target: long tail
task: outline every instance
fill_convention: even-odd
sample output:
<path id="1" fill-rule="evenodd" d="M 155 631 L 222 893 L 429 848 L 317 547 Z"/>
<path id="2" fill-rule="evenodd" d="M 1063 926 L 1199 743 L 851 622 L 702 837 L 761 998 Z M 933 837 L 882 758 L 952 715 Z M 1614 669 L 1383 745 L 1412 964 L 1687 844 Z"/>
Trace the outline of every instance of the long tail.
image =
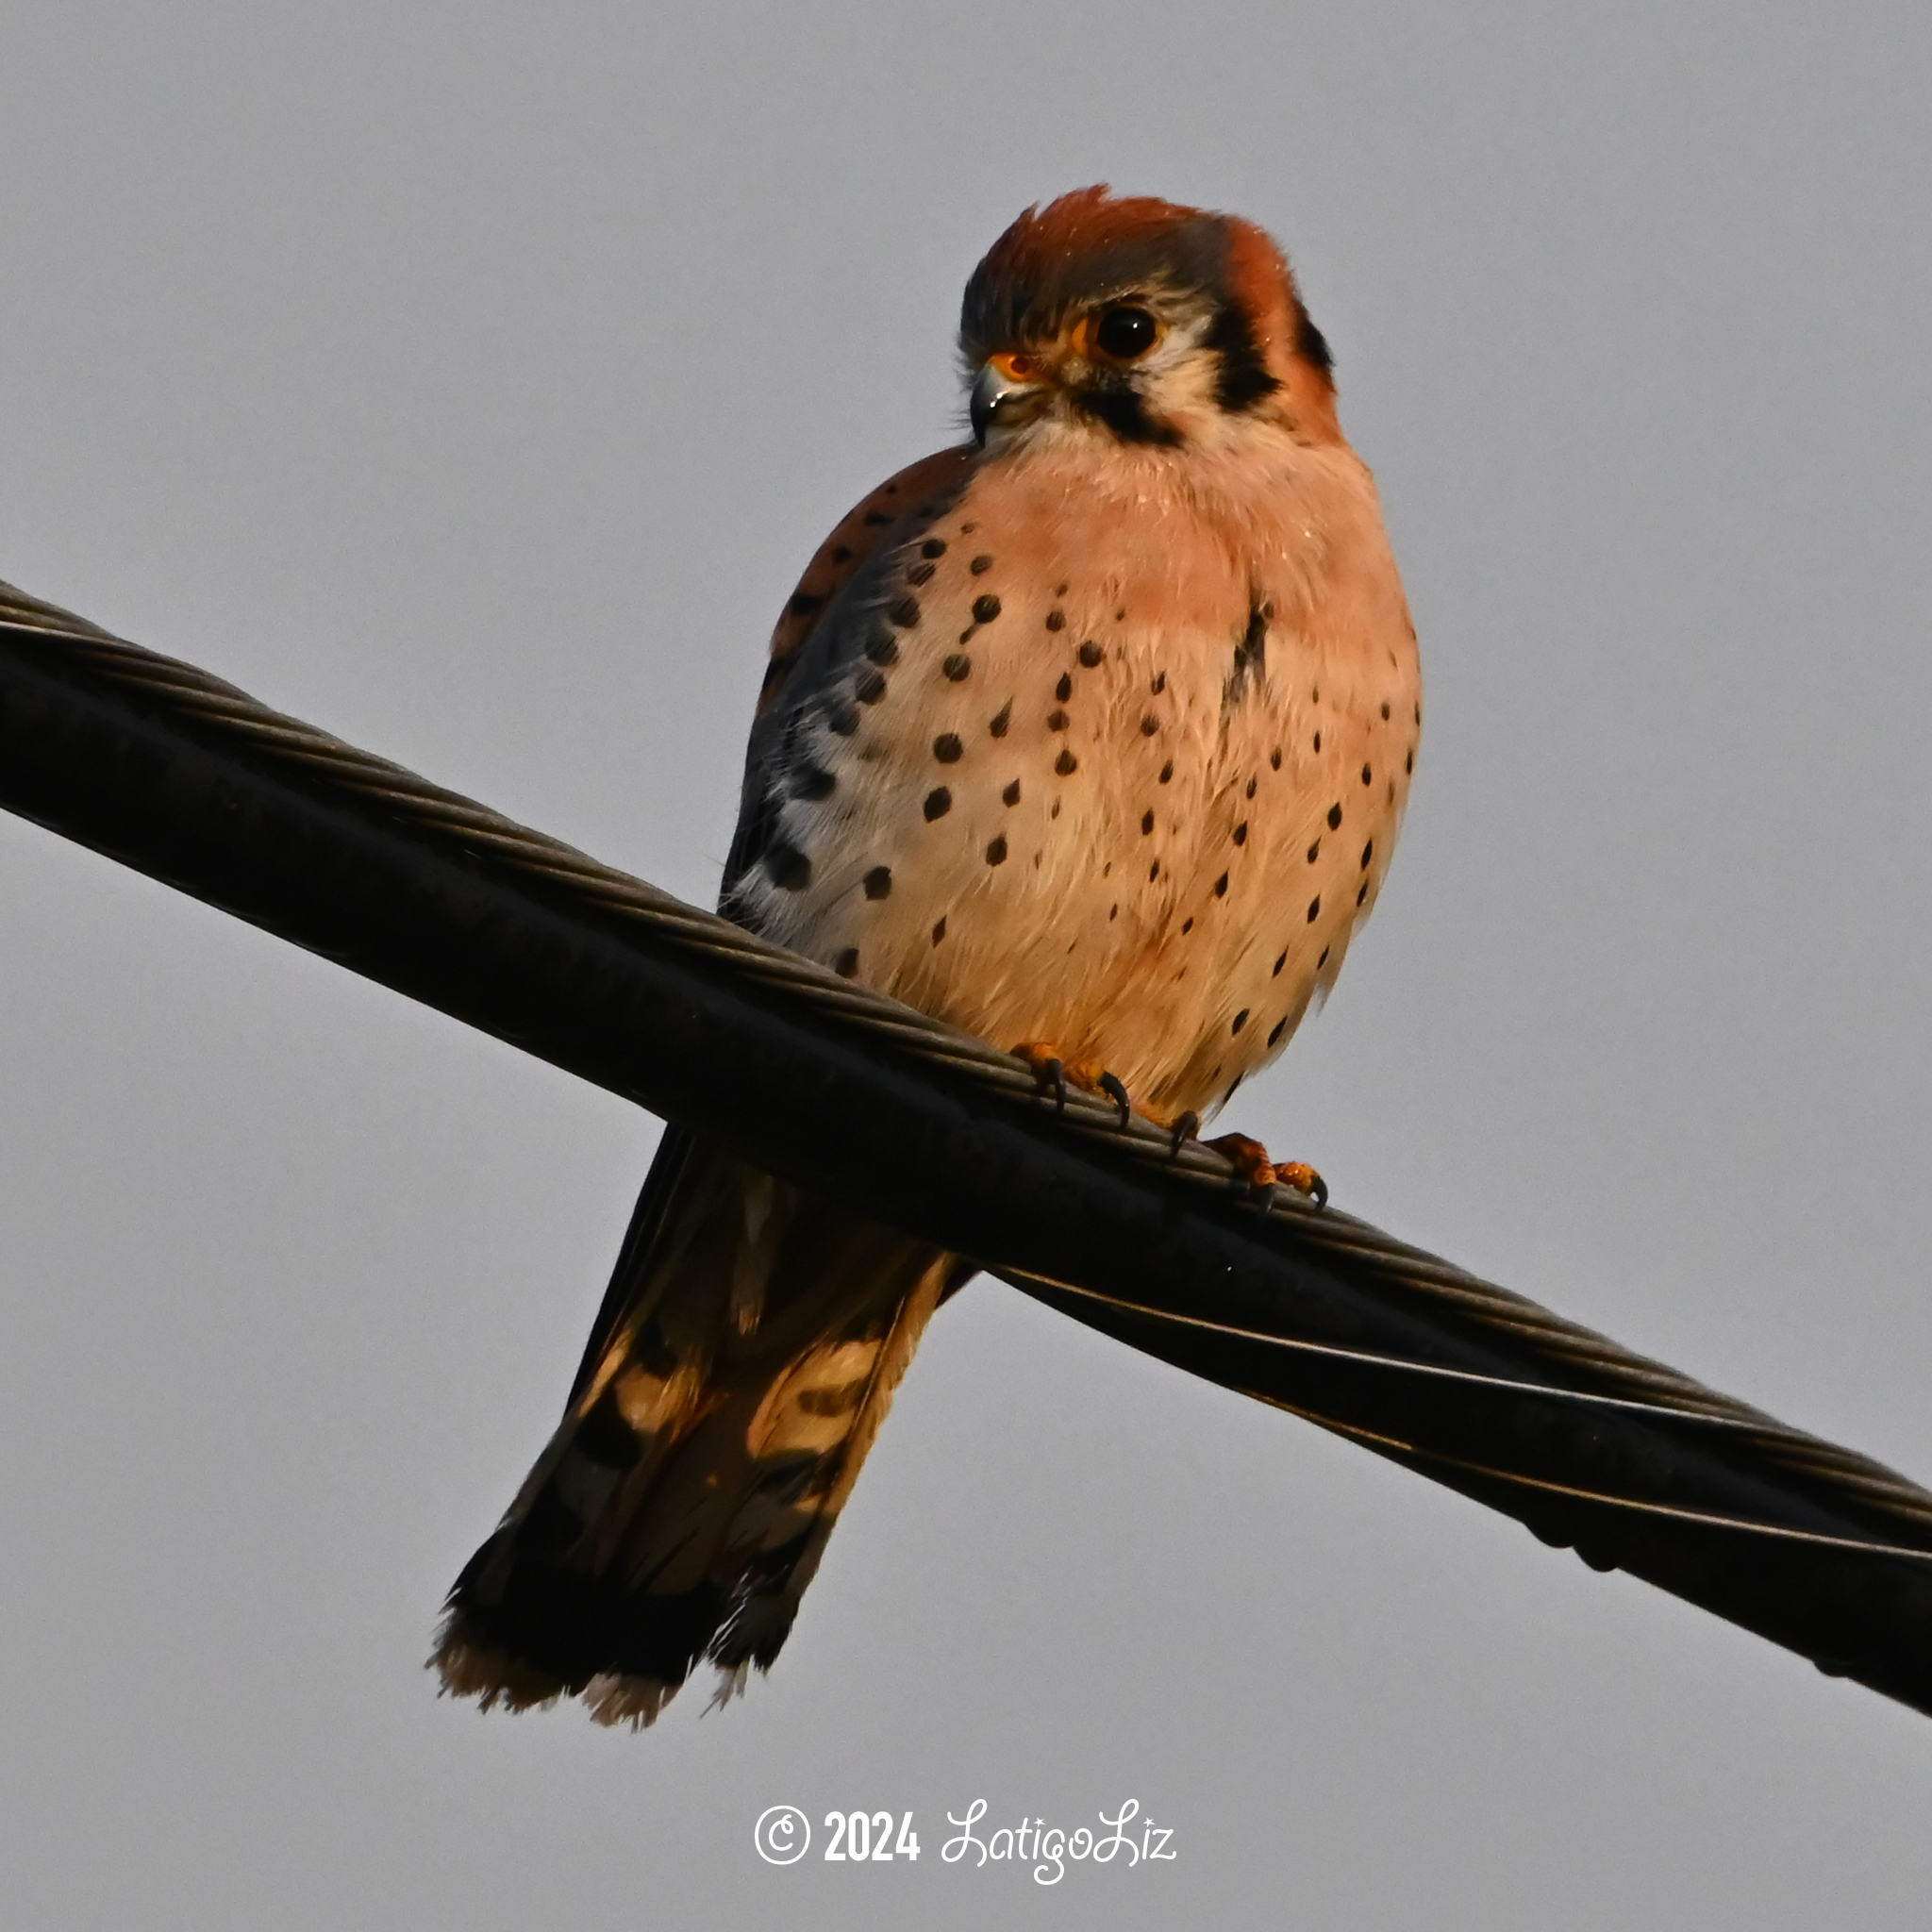
<path id="1" fill-rule="evenodd" d="M 453 1585 L 432 1658 L 449 1692 L 520 1708 L 580 1693 L 600 1722 L 649 1724 L 702 1658 L 721 1667 L 723 1698 L 775 1658 L 896 1385 L 940 1297 L 969 1271 L 941 1251 L 828 1206 L 671 1128 L 652 1167 L 563 1420 L 503 1521 Z"/>

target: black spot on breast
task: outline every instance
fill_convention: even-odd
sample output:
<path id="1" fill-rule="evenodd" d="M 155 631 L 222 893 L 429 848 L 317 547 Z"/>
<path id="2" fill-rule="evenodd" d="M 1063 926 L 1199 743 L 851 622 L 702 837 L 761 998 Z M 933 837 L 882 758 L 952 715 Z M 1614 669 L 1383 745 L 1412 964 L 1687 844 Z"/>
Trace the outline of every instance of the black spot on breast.
<path id="1" fill-rule="evenodd" d="M 1310 903 L 1306 916 L 1308 923 L 1313 923 L 1319 915 L 1321 908 L 1321 900 L 1318 894 Z"/>
<path id="2" fill-rule="evenodd" d="M 1365 882 L 1358 891 L 1356 903 L 1359 908 L 1365 902 L 1368 890 L 1368 886 Z"/>
<path id="3" fill-rule="evenodd" d="M 1371 861 L 1374 849 L 1372 839 L 1363 848 L 1360 862 L 1360 868 L 1366 871 Z"/>
<path id="4" fill-rule="evenodd" d="M 874 901 L 884 900 L 891 891 L 892 878 L 891 868 L 881 864 L 870 870 L 864 876 L 863 888 L 866 898 Z"/>
<path id="5" fill-rule="evenodd" d="M 986 862 L 991 866 L 997 866 L 1005 862 L 1008 856 L 1008 842 L 1004 835 L 995 837 L 985 848 Z"/>
<path id="6" fill-rule="evenodd" d="M 946 918 L 942 916 L 934 925 L 931 932 L 931 942 L 936 947 L 946 937 L 947 925 Z"/>
<path id="7" fill-rule="evenodd" d="M 805 854 L 788 841 L 778 841 L 766 851 L 763 862 L 768 875 L 774 884 L 783 891 L 801 891 L 809 885 L 812 874 L 811 863 Z"/>
<path id="8" fill-rule="evenodd" d="M 837 781 L 833 774 L 812 764 L 802 764 L 793 768 L 790 775 L 788 789 L 794 798 L 808 800 L 821 800 L 831 795 L 835 790 Z"/>
<path id="9" fill-rule="evenodd" d="M 859 720 L 858 711 L 850 705 L 839 699 L 833 699 L 826 706 L 824 712 L 824 721 L 828 728 L 835 734 L 841 737 L 851 737 L 858 731 Z"/>
<path id="10" fill-rule="evenodd" d="M 1282 753 L 1280 747 L 1275 747 L 1271 754 L 1270 761 L 1272 769 L 1279 771 L 1282 761 Z"/>
<path id="11" fill-rule="evenodd" d="M 1180 931 L 1184 937 L 1192 930 L 1195 922 L 1193 917 L 1190 916 L 1183 922 Z"/>
<path id="12" fill-rule="evenodd" d="M 1319 755 L 1322 747 L 1322 733 L 1318 730 L 1313 734 L 1312 744 L 1313 751 Z"/>
<path id="13" fill-rule="evenodd" d="M 1407 754 L 1405 768 L 1406 774 L 1412 774 L 1414 760 L 1414 752 L 1412 748 Z"/>
<path id="14" fill-rule="evenodd" d="M 1238 846 L 1245 844 L 1248 832 L 1248 826 L 1246 822 L 1241 822 L 1235 829 L 1233 833 L 1233 841 Z"/>
<path id="15" fill-rule="evenodd" d="M 888 606 L 886 614 L 892 623 L 902 628 L 915 628 L 921 621 L 921 610 L 918 602 L 908 594 L 897 599 Z"/>
<path id="16" fill-rule="evenodd" d="M 1288 954 L 1285 948 L 1274 965 L 1272 976 L 1278 976 L 1284 969 Z"/>
<path id="17" fill-rule="evenodd" d="M 853 552 L 849 546 L 841 544 L 834 548 L 830 554 L 831 559 L 835 564 L 842 564 L 851 558 Z"/>
<path id="18" fill-rule="evenodd" d="M 880 527 L 888 525 L 893 520 L 891 515 L 874 510 L 865 513 L 862 520 L 865 525 L 873 527 Z"/>
<path id="19" fill-rule="evenodd" d="M 1158 776 L 1158 782 L 1164 785 L 1171 781 L 1174 772 L 1174 761 L 1170 759 L 1164 763 Z"/>
<path id="20" fill-rule="evenodd" d="M 1371 764 L 1365 762 L 1361 771 L 1361 782 L 1365 787 L 1371 784 L 1373 775 Z"/>
<path id="21" fill-rule="evenodd" d="M 941 669 L 946 679 L 956 682 L 963 681 L 970 675 L 972 669 L 971 658 L 962 653 L 952 653 L 942 660 Z"/>
<path id="22" fill-rule="evenodd" d="M 1257 778 L 1251 776 L 1245 788 L 1245 796 L 1251 800 L 1255 797 L 1257 788 Z"/>
<path id="23" fill-rule="evenodd" d="M 1315 863 L 1319 856 L 1321 842 L 1319 837 L 1307 849 L 1306 857 L 1307 862 L 1311 864 Z"/>
<path id="24" fill-rule="evenodd" d="M 1148 876 L 1150 882 L 1157 880 L 1159 873 L 1159 862 L 1157 858 L 1151 866 Z"/>
<path id="25" fill-rule="evenodd" d="M 1141 828 L 1143 836 L 1150 835 L 1153 831 L 1155 824 L 1155 814 L 1151 808 L 1143 813 Z"/>
<path id="26" fill-rule="evenodd" d="M 921 546 L 922 556 L 929 559 L 935 559 L 943 556 L 948 548 L 946 541 L 934 537 L 925 540 Z"/>
<path id="27" fill-rule="evenodd" d="M 1221 897 L 1225 895 L 1229 881 L 1229 874 L 1224 871 L 1215 882 L 1214 891 L 1215 896 Z"/>
<path id="28" fill-rule="evenodd" d="M 927 560 L 910 566 L 907 573 L 908 581 L 915 586 L 922 586 L 930 580 L 935 572 L 936 566 Z"/>
<path id="29" fill-rule="evenodd" d="M 1000 599 L 992 593 L 986 593 L 975 599 L 972 608 L 972 613 L 975 623 L 983 625 L 992 623 L 999 615 L 1002 608 Z"/>
<path id="30" fill-rule="evenodd" d="M 891 666 L 897 662 L 900 655 L 896 641 L 889 630 L 880 628 L 873 631 L 862 647 L 867 658 L 876 665 Z"/>
<path id="31" fill-rule="evenodd" d="M 1280 1039 L 1287 1025 L 1287 1019 L 1285 1015 L 1271 1030 L 1267 1038 L 1267 1045 L 1271 1048 L 1274 1047 Z"/>
<path id="32" fill-rule="evenodd" d="M 877 669 L 868 668 L 860 672 L 854 684 L 854 694 L 862 704 L 874 705 L 881 701 L 887 692 L 888 681 Z"/>
<path id="33" fill-rule="evenodd" d="M 963 754 L 963 743 L 958 735 L 946 732 L 936 738 L 933 743 L 933 754 L 941 763 L 950 763 L 958 761 Z"/>
<path id="34" fill-rule="evenodd" d="M 1109 915 L 1109 920 L 1112 921 L 1117 918 L 1118 910 L 1118 904 L 1117 902 L 1110 907 Z"/>
<path id="35" fill-rule="evenodd" d="M 1002 738 L 1007 734 L 1010 722 L 1012 704 L 1010 698 L 990 723 L 989 726 L 990 734 L 995 738 Z"/>
<path id="36" fill-rule="evenodd" d="M 1342 809 L 1339 802 L 1332 805 L 1327 815 L 1327 823 L 1331 830 L 1339 828 L 1342 821 Z"/>
<path id="37" fill-rule="evenodd" d="M 1325 947 L 1317 961 L 1318 972 L 1326 965 L 1332 948 Z"/>
<path id="38" fill-rule="evenodd" d="M 841 976 L 852 978 L 857 974 L 859 958 L 858 949 L 854 946 L 843 949 L 837 957 L 834 962 L 834 970 Z"/>
<path id="39" fill-rule="evenodd" d="M 1083 641 L 1078 648 L 1077 654 L 1078 661 L 1083 667 L 1091 668 L 1098 666 L 1102 659 L 1103 650 L 1096 641 L 1090 639 Z"/>
<path id="40" fill-rule="evenodd" d="M 994 560 L 991 555 L 981 554 L 972 558 L 969 567 L 971 574 L 974 575 L 982 575 L 991 568 Z"/>
<path id="41" fill-rule="evenodd" d="M 1049 730 L 1056 733 L 1064 731 L 1068 728 L 1069 719 L 1067 712 L 1062 709 L 1056 709 L 1048 715 L 1046 722 Z"/>
<path id="42" fill-rule="evenodd" d="M 1385 701 L 1380 707 L 1380 715 L 1385 722 L 1391 718 L 1391 705 Z"/>
<path id="43" fill-rule="evenodd" d="M 1152 693 L 1158 695 L 1164 691 L 1167 681 L 1166 675 L 1164 671 L 1156 675 L 1151 683 L 1150 689 Z"/>
<path id="44" fill-rule="evenodd" d="M 808 616 L 818 610 L 825 601 L 824 594 L 799 591 L 792 595 L 787 606 L 788 614 L 796 617 Z"/>
<path id="45" fill-rule="evenodd" d="M 1072 697 L 1073 682 L 1070 674 L 1063 674 L 1056 688 L 1056 696 L 1062 704 Z"/>
<path id="46" fill-rule="evenodd" d="M 1006 787 L 1002 793 L 1003 803 L 1009 808 L 1018 804 L 1022 794 L 1021 781 L 1016 778 Z"/>
<path id="47" fill-rule="evenodd" d="M 1077 759 L 1070 748 L 1062 748 L 1056 761 L 1055 770 L 1061 776 L 1071 775 L 1077 769 Z"/>
<path id="48" fill-rule="evenodd" d="M 1064 613 L 1058 610 L 1054 610 L 1049 612 L 1045 620 L 1045 628 L 1051 632 L 1058 632 L 1064 628 L 1066 621 Z"/>
<path id="49" fill-rule="evenodd" d="M 923 809 L 924 818 L 929 822 L 934 821 L 946 814 L 951 809 L 952 800 L 950 791 L 942 786 L 930 791 L 924 802 Z"/>
<path id="50" fill-rule="evenodd" d="M 1150 736 L 1156 735 L 1159 728 L 1159 720 L 1152 714 L 1146 714 L 1141 722 L 1141 729 L 1143 735 Z"/>
<path id="51" fill-rule="evenodd" d="M 1237 1035 L 1242 1030 L 1249 1016 L 1249 1009 L 1243 1008 L 1234 1016 L 1231 1026 L 1231 1033 Z"/>

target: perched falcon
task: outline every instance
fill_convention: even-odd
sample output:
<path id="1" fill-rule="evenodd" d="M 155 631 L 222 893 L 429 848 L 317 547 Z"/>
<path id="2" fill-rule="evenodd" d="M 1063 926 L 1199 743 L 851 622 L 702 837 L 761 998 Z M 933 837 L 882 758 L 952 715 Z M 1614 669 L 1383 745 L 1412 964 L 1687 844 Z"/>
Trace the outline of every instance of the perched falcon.
<path id="1" fill-rule="evenodd" d="M 1422 722 L 1416 641 L 1370 474 L 1339 431 L 1329 353 L 1274 242 L 1246 221 L 1091 187 L 1022 214 L 968 281 L 960 328 L 974 435 L 887 480 L 832 530 L 779 620 L 754 727 L 721 907 L 746 926 L 988 1040 L 1124 1086 L 1141 1111 L 1187 1130 L 1271 1057 L 1331 984 L 1380 887 L 1405 808 Z M 649 1723 L 702 1658 L 720 1666 L 724 1696 L 774 1659 L 928 1317 L 970 1270 L 953 1255 L 808 1196 L 672 1126 L 651 1170 L 563 1419 L 504 1520 L 453 1586 L 434 1660 L 449 1691 L 520 1707 L 579 1693 L 599 1720 Z"/>

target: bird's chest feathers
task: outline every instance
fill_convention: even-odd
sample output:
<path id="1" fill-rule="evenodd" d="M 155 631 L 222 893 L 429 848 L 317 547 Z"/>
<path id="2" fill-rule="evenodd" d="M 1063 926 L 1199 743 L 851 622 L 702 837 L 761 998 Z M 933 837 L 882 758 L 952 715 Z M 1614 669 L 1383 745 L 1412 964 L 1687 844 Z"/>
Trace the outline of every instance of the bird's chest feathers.
<path id="1" fill-rule="evenodd" d="M 1340 789 L 1339 759 L 1355 757 L 1369 649 L 1359 635 L 1330 624 L 1334 544 L 1319 492 L 1285 476 L 1260 504 L 1160 475 L 1067 477 L 1046 467 L 982 479 L 885 565 L 862 609 L 841 613 L 866 640 L 817 710 L 800 713 L 800 756 L 832 783 L 786 808 L 785 843 L 810 860 L 764 888 L 760 924 L 844 971 L 991 1038 L 1092 1030 L 1095 1014 L 1112 1001 L 1126 1030 L 1159 1036 L 1217 1025 L 1225 986 L 1249 958 L 1280 953 L 1284 891 L 1302 891 L 1301 857 Z"/>

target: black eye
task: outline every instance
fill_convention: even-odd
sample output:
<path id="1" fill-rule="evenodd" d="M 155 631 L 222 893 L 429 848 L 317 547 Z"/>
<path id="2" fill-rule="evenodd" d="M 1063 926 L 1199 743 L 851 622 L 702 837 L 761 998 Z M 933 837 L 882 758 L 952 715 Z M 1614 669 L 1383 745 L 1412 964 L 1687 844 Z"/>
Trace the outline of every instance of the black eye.
<path id="1" fill-rule="evenodd" d="M 1158 326 L 1154 316 L 1144 308 L 1134 307 L 1120 307 L 1107 310 L 1099 320 L 1093 337 L 1096 347 L 1108 358 L 1124 361 L 1133 360 L 1144 354 L 1154 345 L 1158 334 Z"/>

